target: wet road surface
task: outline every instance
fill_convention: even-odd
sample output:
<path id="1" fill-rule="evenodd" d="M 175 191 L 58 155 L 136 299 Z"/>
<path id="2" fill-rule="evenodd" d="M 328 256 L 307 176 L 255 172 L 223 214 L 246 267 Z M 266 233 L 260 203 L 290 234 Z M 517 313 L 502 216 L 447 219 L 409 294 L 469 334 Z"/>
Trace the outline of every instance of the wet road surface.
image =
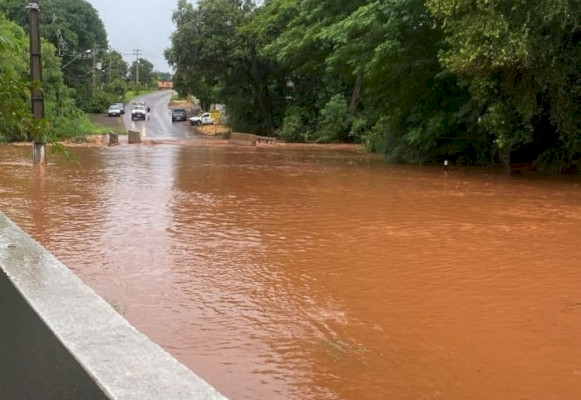
<path id="1" fill-rule="evenodd" d="M 173 92 L 169 91 L 162 91 L 138 97 L 134 101 L 142 101 L 151 108 L 150 120 L 141 120 L 131 121 L 131 104 L 127 105 L 123 121 L 126 129 L 142 132 L 142 139 L 175 139 L 194 138 L 197 136 L 189 126 L 188 122 L 180 122 L 172 123 L 169 105 Z"/>

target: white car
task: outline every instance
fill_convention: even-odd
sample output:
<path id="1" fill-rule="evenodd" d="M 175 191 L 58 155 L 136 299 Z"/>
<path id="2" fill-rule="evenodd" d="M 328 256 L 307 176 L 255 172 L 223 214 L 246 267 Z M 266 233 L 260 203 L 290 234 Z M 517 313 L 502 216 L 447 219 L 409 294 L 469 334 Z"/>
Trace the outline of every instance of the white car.
<path id="1" fill-rule="evenodd" d="M 121 109 L 118 105 L 114 104 L 116 105 L 111 105 L 108 109 L 108 115 L 109 117 L 116 116 L 120 116 L 122 112 L 121 113 Z"/>
<path id="2" fill-rule="evenodd" d="M 199 125 L 214 124 L 214 120 L 211 115 L 210 113 L 203 113 L 203 114 L 189 118 L 190 124 L 193 125 Z"/>

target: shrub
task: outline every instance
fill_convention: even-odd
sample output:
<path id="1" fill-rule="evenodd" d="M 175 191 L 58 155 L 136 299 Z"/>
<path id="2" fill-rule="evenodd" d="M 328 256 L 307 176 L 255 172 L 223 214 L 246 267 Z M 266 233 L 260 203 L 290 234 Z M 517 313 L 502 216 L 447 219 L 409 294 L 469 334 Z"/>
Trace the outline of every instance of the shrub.
<path id="1" fill-rule="evenodd" d="M 351 128 L 354 118 L 353 112 L 348 107 L 347 101 L 344 96 L 340 94 L 336 94 L 330 99 L 320 112 L 317 131 L 317 141 L 324 142 L 335 142 L 352 141 L 351 134 Z"/>
<path id="2" fill-rule="evenodd" d="M 310 136 L 310 129 L 306 121 L 308 121 L 308 116 L 306 111 L 303 107 L 293 106 L 287 109 L 283 121 L 283 125 L 281 131 L 281 137 L 288 142 L 304 142 L 308 140 Z"/>

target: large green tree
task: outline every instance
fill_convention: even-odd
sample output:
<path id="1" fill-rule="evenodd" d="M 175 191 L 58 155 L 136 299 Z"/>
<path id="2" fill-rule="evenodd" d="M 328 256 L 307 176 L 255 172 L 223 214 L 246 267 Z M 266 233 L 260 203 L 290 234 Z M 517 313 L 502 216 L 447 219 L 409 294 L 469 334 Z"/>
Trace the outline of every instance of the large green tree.
<path id="1" fill-rule="evenodd" d="M 103 22 L 94 8 L 87 0 L 52 0 L 45 2 L 40 2 L 41 18 L 41 36 L 53 45 L 62 62 L 65 81 L 68 86 L 75 89 L 75 98 L 78 105 L 84 109 L 90 109 L 92 102 L 91 98 L 93 94 L 91 84 L 94 64 L 103 53 L 103 49 L 107 48 L 107 37 Z M 22 0 L 0 0 L 0 12 L 4 12 L 8 18 L 28 30 L 28 10 Z M 92 53 L 87 53 L 88 49 Z"/>
<path id="2" fill-rule="evenodd" d="M 483 128 L 494 136 L 496 146 L 506 164 L 512 156 L 515 161 L 535 160 L 539 167 L 551 166 L 558 169 L 571 165 L 581 150 L 581 128 L 579 116 L 581 112 L 580 92 L 581 61 L 580 26 L 581 1 L 576 0 L 427 0 L 427 5 L 442 26 L 446 37 L 446 49 L 440 55 L 440 60 L 446 69 L 457 76 L 469 89 L 475 103 L 480 107 L 482 114 L 480 121 Z"/>
<path id="3" fill-rule="evenodd" d="M 229 121 L 235 129 L 247 130 L 263 134 L 271 134 L 281 123 L 283 95 L 281 88 L 281 73 L 276 63 L 263 57 L 260 52 L 260 38 L 253 30 L 241 28 L 253 17 L 254 8 L 251 2 L 234 0 L 201 0 L 196 7 L 184 0 L 180 0 L 172 18 L 177 28 L 172 37 L 172 47 L 166 51 L 166 59 L 176 70 L 174 78 L 176 89 L 183 94 L 191 93 L 201 100 L 202 107 L 206 109 L 214 102 L 226 103 Z"/>
<path id="4" fill-rule="evenodd" d="M 115 94 L 121 99 L 127 90 L 127 84 L 126 80 L 128 76 L 128 65 L 119 52 L 111 50 L 104 55 L 102 64 L 103 66 L 101 77 L 101 85 L 106 91 Z"/>
<path id="5" fill-rule="evenodd" d="M 23 29 L 9 21 L 0 13 L 0 141 L 27 140 L 34 127 L 34 123 L 30 109 L 30 94 L 27 74 L 28 68 L 26 60 L 26 53 L 28 41 Z"/>
<path id="6" fill-rule="evenodd" d="M 305 138 L 322 141 L 354 141 L 365 140 L 371 148 L 385 151 L 392 159 L 421 162 L 440 157 L 434 151 L 436 143 L 444 137 L 454 137 L 460 124 L 457 108 L 467 101 L 465 94 L 457 85 L 455 79 L 443 73 L 437 58 L 443 36 L 421 0 L 351 1 L 303 1 L 273 0 L 264 7 L 269 18 L 256 25 L 269 26 L 268 21 L 273 22 L 278 35 L 263 49 L 266 53 L 275 58 L 290 72 L 294 94 L 287 110 L 283 133 L 289 139 Z M 462 152 L 460 140 L 453 145 L 448 144 L 442 151 Z M 440 107 L 444 96 L 444 107 Z"/>
<path id="7" fill-rule="evenodd" d="M 580 0 L 266 0 L 256 8 L 235 0 L 201 1 L 196 5 L 180 0 L 173 17 L 176 28 L 165 57 L 176 70 L 175 86 L 181 93 L 194 93 L 205 105 L 215 101 L 224 101 L 236 127 L 256 132 L 277 131 L 288 141 L 364 141 L 370 150 L 381 151 L 395 161 L 423 163 L 444 161 L 473 164 L 506 164 L 512 161 L 532 161 L 540 168 L 562 169 L 578 163 L 581 156 L 580 109 Z"/>
<path id="8" fill-rule="evenodd" d="M 61 61 L 56 55 L 54 46 L 46 41 L 42 41 L 43 65 L 43 77 L 42 88 L 45 100 L 45 118 L 39 121 L 33 119 L 31 111 L 30 96 L 30 88 L 40 83 L 30 83 L 28 36 L 21 27 L 12 22 L 7 20 L 0 13 L 0 34 L 3 38 L 0 45 L 0 141 L 29 140 L 34 138 L 41 142 L 57 140 L 67 134 L 83 115 L 75 106 L 72 96 L 72 90 L 65 85 L 62 73 L 60 69 Z"/>
<path id="9" fill-rule="evenodd" d="M 0 77 L 0 141 L 30 140 L 34 139 L 41 142 L 49 141 L 54 143 L 63 138 L 79 135 L 79 125 L 89 123 L 87 115 L 77 108 L 73 96 L 75 92 L 65 84 L 63 74 L 61 70 L 61 60 L 57 55 L 55 47 L 47 41 L 42 41 L 43 80 L 41 88 L 44 94 L 45 110 L 45 118 L 38 120 L 34 119 L 31 112 L 30 95 L 30 89 L 39 83 L 30 83 L 28 34 L 17 24 L 8 20 L 0 13 Z"/>
<path id="10" fill-rule="evenodd" d="M 139 60 L 134 61 L 129 69 L 129 73 L 128 78 L 130 82 L 134 82 L 147 88 L 151 87 L 155 84 L 156 76 L 154 72 L 154 67 L 152 63 L 146 59 L 142 58 L 137 59 Z M 137 72 L 139 76 L 139 79 L 137 79 Z"/>

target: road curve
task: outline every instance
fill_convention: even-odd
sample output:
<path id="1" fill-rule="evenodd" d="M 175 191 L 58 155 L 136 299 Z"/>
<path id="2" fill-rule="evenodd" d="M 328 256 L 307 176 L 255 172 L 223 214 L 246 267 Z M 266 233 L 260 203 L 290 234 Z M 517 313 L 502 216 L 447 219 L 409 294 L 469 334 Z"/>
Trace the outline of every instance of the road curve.
<path id="1" fill-rule="evenodd" d="M 132 101 L 142 101 L 151 108 L 151 115 L 149 120 L 143 121 L 141 120 L 131 121 L 131 104 L 126 105 L 126 111 L 123 122 L 126 130 L 140 131 L 143 139 L 181 139 L 198 137 L 194 133 L 188 126 L 188 122 L 180 122 L 172 123 L 169 105 L 173 92 L 165 90 L 138 97 Z"/>

